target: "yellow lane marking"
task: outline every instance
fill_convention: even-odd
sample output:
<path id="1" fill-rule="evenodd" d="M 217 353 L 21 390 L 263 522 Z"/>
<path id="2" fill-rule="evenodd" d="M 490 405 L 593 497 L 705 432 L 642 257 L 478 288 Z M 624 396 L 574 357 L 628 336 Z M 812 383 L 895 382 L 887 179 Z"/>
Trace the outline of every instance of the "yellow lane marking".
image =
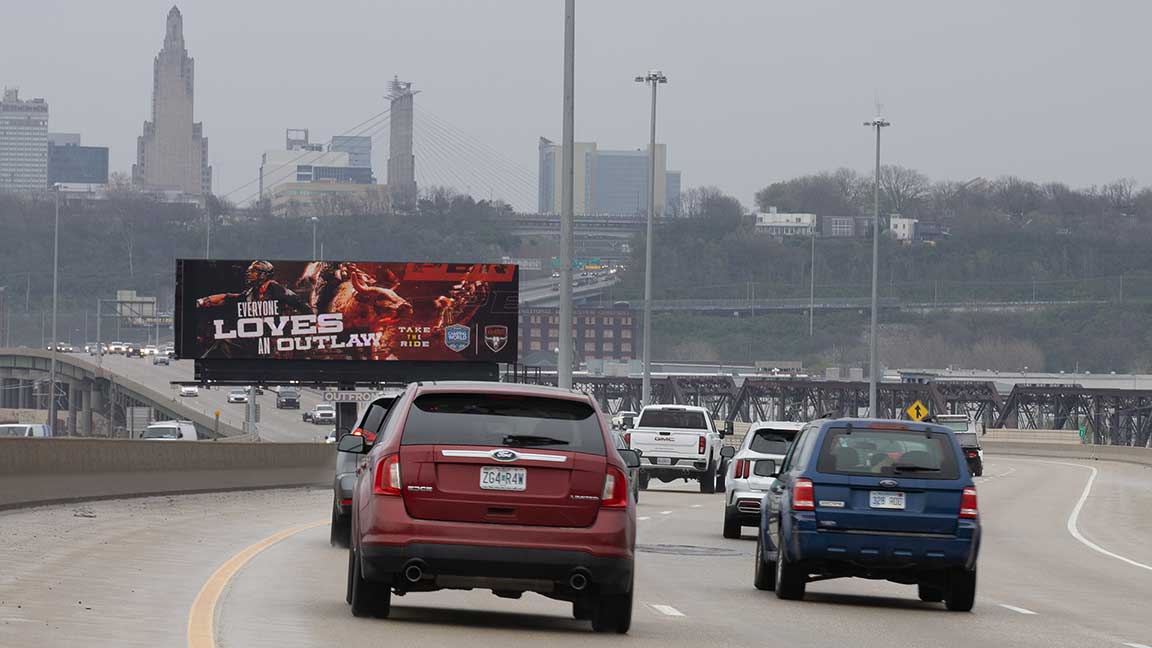
<path id="1" fill-rule="evenodd" d="M 188 620 L 188 648 L 216 648 L 214 637 L 214 611 L 221 595 L 232 578 L 253 558 L 264 550 L 283 540 L 301 532 L 330 524 L 329 520 L 324 520 L 287 529 L 253 544 L 231 557 L 213 573 L 198 593 L 190 609 Z"/>

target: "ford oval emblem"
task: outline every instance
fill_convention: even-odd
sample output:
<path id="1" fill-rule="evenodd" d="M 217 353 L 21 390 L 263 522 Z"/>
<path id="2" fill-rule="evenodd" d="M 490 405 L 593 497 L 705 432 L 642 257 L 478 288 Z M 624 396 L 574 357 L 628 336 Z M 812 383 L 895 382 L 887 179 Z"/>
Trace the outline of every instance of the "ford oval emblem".
<path id="1" fill-rule="evenodd" d="M 516 452 L 506 449 L 501 449 L 495 450 L 491 453 L 492 458 L 498 461 L 506 462 L 515 461 L 519 456 Z"/>
<path id="2" fill-rule="evenodd" d="M 879 481 L 879 486 L 887 488 L 894 488 L 898 486 L 898 481 L 891 479 L 884 479 Z"/>

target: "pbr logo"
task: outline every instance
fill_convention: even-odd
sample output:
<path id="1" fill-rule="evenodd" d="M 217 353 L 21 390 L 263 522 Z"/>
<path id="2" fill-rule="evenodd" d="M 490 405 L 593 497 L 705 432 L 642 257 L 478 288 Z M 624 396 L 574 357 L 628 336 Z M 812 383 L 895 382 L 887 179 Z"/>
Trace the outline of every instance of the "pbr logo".
<path id="1" fill-rule="evenodd" d="M 506 346 L 508 339 L 508 327 L 503 325 L 487 325 L 484 330 L 484 339 L 485 343 L 493 352 L 498 353 Z"/>
<path id="2" fill-rule="evenodd" d="M 450 349 L 456 352 L 460 352 L 468 348 L 470 344 L 470 328 L 463 325 L 456 324 L 445 327 L 445 345 Z"/>

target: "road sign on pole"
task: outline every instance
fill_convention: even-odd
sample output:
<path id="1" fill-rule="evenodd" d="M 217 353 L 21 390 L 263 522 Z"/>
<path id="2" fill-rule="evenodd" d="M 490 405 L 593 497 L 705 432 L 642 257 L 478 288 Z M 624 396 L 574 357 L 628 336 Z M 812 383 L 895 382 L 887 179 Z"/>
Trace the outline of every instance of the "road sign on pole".
<path id="1" fill-rule="evenodd" d="M 917 400 L 905 410 L 910 419 L 915 421 L 920 422 L 929 416 L 929 410 L 921 401 Z"/>

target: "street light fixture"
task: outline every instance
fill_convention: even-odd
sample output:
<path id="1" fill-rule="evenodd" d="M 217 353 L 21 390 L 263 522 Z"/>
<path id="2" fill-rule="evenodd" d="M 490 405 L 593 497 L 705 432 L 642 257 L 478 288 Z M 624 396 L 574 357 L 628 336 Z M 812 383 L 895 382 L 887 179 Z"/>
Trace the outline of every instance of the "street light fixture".
<path id="1" fill-rule="evenodd" d="M 651 110 L 649 160 L 649 194 L 645 244 L 646 252 L 643 322 L 642 359 L 643 369 L 641 405 L 651 405 L 651 338 L 653 262 L 653 232 L 655 212 L 656 156 L 656 117 L 657 85 L 667 84 L 667 78 L 661 70 L 649 70 L 646 75 L 637 75 L 634 81 L 651 85 Z"/>
<path id="2" fill-rule="evenodd" d="M 864 122 L 864 126 L 875 129 L 876 146 L 875 151 L 874 200 L 872 270 L 871 297 L 871 322 L 869 346 L 869 417 L 878 418 L 878 353 L 877 349 L 878 331 L 878 257 L 880 222 L 879 209 L 880 175 L 881 171 L 880 158 L 880 139 L 881 129 L 891 124 L 878 115 L 875 119 Z"/>

